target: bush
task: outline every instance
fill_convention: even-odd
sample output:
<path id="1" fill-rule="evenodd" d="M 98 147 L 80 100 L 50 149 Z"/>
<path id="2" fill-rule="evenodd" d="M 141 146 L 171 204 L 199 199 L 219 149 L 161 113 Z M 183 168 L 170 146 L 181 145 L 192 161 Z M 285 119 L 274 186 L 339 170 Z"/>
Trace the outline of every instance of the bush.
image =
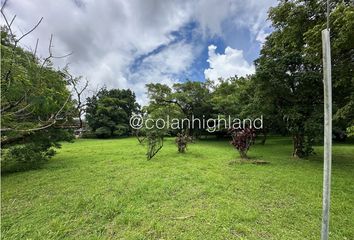
<path id="1" fill-rule="evenodd" d="M 188 142 L 192 141 L 191 140 L 191 136 L 190 138 L 187 134 L 179 133 L 178 133 L 175 141 L 176 141 L 178 148 L 178 152 L 183 153 L 184 153 L 187 147 Z"/>
<path id="2" fill-rule="evenodd" d="M 12 147 L 3 151 L 1 162 L 1 172 L 7 172 L 22 171 L 26 170 L 39 168 L 42 164 L 48 161 L 55 153 L 54 149 L 50 148 L 49 149 L 44 146 L 33 144 L 27 144 L 25 145 Z"/>
<path id="3" fill-rule="evenodd" d="M 6 172 L 21 171 L 38 168 L 40 166 L 55 154 L 54 148 L 60 148 L 59 141 L 66 141 L 71 142 L 73 139 L 73 132 L 70 130 L 57 129 L 53 128 L 50 128 L 39 131 L 30 134 L 25 138 L 12 144 L 8 144 L 2 147 L 1 153 L 1 172 Z"/>
<path id="4" fill-rule="evenodd" d="M 107 138 L 111 137 L 112 133 L 111 134 L 111 129 L 107 127 L 101 127 L 97 129 L 96 128 L 95 133 L 98 138 Z"/>
<path id="5" fill-rule="evenodd" d="M 232 141 L 230 142 L 239 152 L 242 159 L 246 159 L 248 158 L 247 153 L 250 147 L 254 142 L 255 136 L 254 130 L 250 128 L 247 127 L 243 129 L 234 129 L 230 130 L 230 132 L 232 137 Z"/>

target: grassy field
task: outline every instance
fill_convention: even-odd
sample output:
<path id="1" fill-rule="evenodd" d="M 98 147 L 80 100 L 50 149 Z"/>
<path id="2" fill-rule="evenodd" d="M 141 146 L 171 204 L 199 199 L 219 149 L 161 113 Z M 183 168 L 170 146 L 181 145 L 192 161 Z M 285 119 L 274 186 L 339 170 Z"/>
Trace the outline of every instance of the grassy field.
<path id="1" fill-rule="evenodd" d="M 150 162 L 145 159 L 145 148 L 137 143 L 135 138 L 108 140 L 79 140 L 74 143 L 65 143 L 56 156 L 41 169 L 25 172 L 2 175 L 2 223 L 1 230 L 3 239 L 292 239 L 319 239 L 322 197 L 322 151 L 320 147 L 316 147 L 317 155 L 307 160 L 294 160 L 290 156 L 292 146 L 290 139 L 274 137 L 264 145 L 254 145 L 250 152 L 252 158 L 270 161 L 268 165 L 241 164 L 233 161 L 239 156 L 227 141 L 202 140 L 190 145 L 186 154 L 178 154 L 173 139 L 166 139 L 164 148 Z M 354 145 L 342 144 L 334 146 L 333 174 L 332 178 L 331 239 L 354 239 Z"/>

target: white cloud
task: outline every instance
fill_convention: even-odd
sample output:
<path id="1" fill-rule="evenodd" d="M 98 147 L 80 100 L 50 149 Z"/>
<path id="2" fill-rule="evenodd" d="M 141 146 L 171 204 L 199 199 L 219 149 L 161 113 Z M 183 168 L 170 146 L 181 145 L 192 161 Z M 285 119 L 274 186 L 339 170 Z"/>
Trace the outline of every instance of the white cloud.
<path id="1" fill-rule="evenodd" d="M 128 75 L 131 83 L 134 87 L 134 91 L 143 92 L 145 91 L 145 84 L 150 83 L 162 83 L 171 86 L 175 83 L 179 81 L 179 75 L 186 74 L 187 71 L 192 64 L 195 57 L 194 54 L 198 50 L 190 44 L 180 42 L 178 43 L 172 44 L 161 51 L 155 55 L 151 55 L 145 58 L 141 63 L 137 71 L 134 71 Z M 139 102 L 147 103 L 146 95 L 141 95 L 138 98 Z"/>
<path id="2" fill-rule="evenodd" d="M 252 74 L 255 70 L 254 65 L 248 63 L 244 58 L 242 50 L 234 49 L 230 47 L 225 47 L 225 54 L 219 54 L 215 52 L 217 47 L 211 44 L 208 48 L 208 53 L 209 57 L 207 61 L 209 62 L 209 68 L 204 71 L 205 78 L 213 80 L 217 80 L 219 78 L 226 78 L 231 77 L 236 75 L 239 76 L 245 76 L 248 74 Z"/>
<path id="3" fill-rule="evenodd" d="M 256 40 L 262 45 L 265 43 L 266 39 L 266 38 L 270 33 L 265 32 L 265 29 L 261 29 L 257 34 L 256 36 Z"/>
<path id="4" fill-rule="evenodd" d="M 68 62 L 73 74 L 86 76 L 89 80 L 92 88 L 105 85 L 109 88 L 117 87 L 137 89 L 136 96 L 144 95 L 144 88 L 145 80 L 138 81 L 136 78 L 130 79 L 134 74 L 129 73 L 129 67 L 137 57 L 150 53 L 159 46 L 168 45 L 175 39 L 171 33 L 177 30 L 188 22 L 191 15 L 184 4 L 177 4 L 171 1 L 121 1 L 117 0 L 103 1 L 79 1 L 65 0 L 57 1 L 27 0 L 11 0 L 5 10 L 10 20 L 13 15 L 17 15 L 14 25 L 14 29 L 18 35 L 23 31 L 33 26 L 40 17 L 44 17 L 40 26 L 31 34 L 22 41 L 22 46 L 34 46 L 37 38 L 40 38 L 38 52 L 40 56 L 46 57 L 48 53 L 48 46 L 50 34 L 54 35 L 53 46 L 53 52 L 58 55 L 73 52 L 71 56 L 65 59 L 55 60 L 56 66 L 62 66 Z M 166 66 L 159 66 L 158 59 L 151 59 L 151 66 L 155 65 L 157 71 L 164 68 L 167 72 L 182 69 L 187 62 L 175 60 L 176 65 Z"/>
<path id="5" fill-rule="evenodd" d="M 269 7 L 277 5 L 277 0 L 235 0 L 195 0 L 193 5 L 194 9 L 192 17 L 201 25 L 203 32 L 212 35 L 218 35 L 222 37 L 224 28 L 233 29 L 236 27 L 249 29 L 251 33 L 251 41 L 255 40 L 262 45 L 262 38 L 256 38 L 261 32 L 265 33 L 265 31 L 269 26 L 269 22 L 267 22 L 267 16 Z"/>
<path id="6" fill-rule="evenodd" d="M 232 1 L 208 0 L 210 1 L 200 0 L 194 2 L 193 9 L 194 7 L 194 13 L 193 18 L 200 24 L 204 34 L 217 35 L 222 35 L 222 22 L 229 16 L 231 16 L 230 7 Z"/>
<path id="7" fill-rule="evenodd" d="M 92 89 L 105 85 L 109 88 L 132 88 L 142 104 L 145 98 L 145 85 L 148 81 L 172 84 L 180 80 L 181 74 L 187 72 L 195 58 L 197 58 L 203 43 L 208 37 L 216 35 L 223 38 L 223 24 L 228 21 L 236 25 L 249 28 L 254 38 L 261 41 L 263 36 L 260 32 L 264 26 L 266 9 L 273 4 L 275 0 L 260 1 L 256 0 L 243 1 L 239 0 L 198 0 L 194 1 L 184 0 L 159 1 L 153 0 L 108 0 L 104 1 L 84 0 L 62 0 L 58 1 L 36 0 L 9 0 L 5 11 L 9 19 L 16 14 L 16 19 L 13 25 L 18 34 L 34 25 L 40 17 L 44 17 L 42 24 L 31 34 L 23 39 L 22 45 L 34 48 L 37 38 L 40 38 L 38 53 L 43 57 L 47 56 L 50 33 L 54 35 L 54 47 L 53 52 L 58 55 L 74 52 L 69 58 L 54 61 L 56 66 L 61 66 L 70 62 L 70 70 L 75 75 L 82 75 L 88 78 Z M 195 31 L 201 33 L 204 38 L 195 42 L 185 43 L 171 34 L 192 21 L 196 21 L 198 27 Z M 136 70 L 131 68 L 136 59 L 148 55 Z M 166 47 L 160 52 L 153 52 L 162 46 Z M 211 65 L 212 69 L 220 69 Z M 231 53 L 236 57 L 237 53 Z"/>

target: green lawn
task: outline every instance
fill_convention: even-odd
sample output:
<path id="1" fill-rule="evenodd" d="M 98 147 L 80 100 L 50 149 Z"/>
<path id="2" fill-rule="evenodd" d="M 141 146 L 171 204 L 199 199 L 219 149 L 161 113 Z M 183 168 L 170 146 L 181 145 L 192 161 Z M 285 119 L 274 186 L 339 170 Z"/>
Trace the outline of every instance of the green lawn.
<path id="1" fill-rule="evenodd" d="M 1 230 L 3 239 L 292 239 L 319 239 L 322 201 L 322 151 L 320 147 L 316 148 L 317 155 L 307 160 L 294 160 L 290 156 L 292 146 L 290 139 L 274 137 L 263 146 L 254 145 L 249 153 L 252 158 L 270 161 L 267 165 L 242 164 L 233 162 L 239 156 L 227 141 L 201 140 L 189 146 L 186 154 L 179 154 L 172 138 L 166 140 L 163 149 L 150 162 L 145 159 L 145 147 L 138 144 L 135 138 L 108 140 L 79 140 L 74 143 L 65 143 L 56 156 L 41 169 L 25 172 L 2 175 L 2 223 Z M 334 146 L 332 185 L 331 228 L 331 239 L 354 239 L 354 145 L 342 144 Z"/>

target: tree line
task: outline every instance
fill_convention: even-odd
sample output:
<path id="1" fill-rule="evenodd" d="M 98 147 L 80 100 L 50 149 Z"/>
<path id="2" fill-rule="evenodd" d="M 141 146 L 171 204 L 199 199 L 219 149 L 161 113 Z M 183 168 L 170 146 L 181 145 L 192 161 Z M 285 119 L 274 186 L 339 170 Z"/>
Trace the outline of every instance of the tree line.
<path id="1" fill-rule="evenodd" d="M 260 53 L 260 57 L 255 61 L 256 70 L 255 74 L 244 77 L 232 77 L 228 79 L 208 80 L 204 82 L 187 81 L 182 83 L 176 83 L 172 87 L 162 84 L 147 84 L 147 93 L 149 100 L 149 104 L 138 111 L 154 118 L 165 118 L 167 114 L 171 117 L 182 118 L 201 117 L 212 118 L 219 114 L 241 118 L 254 118 L 264 115 L 264 129 L 257 134 L 263 136 L 263 144 L 268 133 L 285 134 L 291 135 L 293 142 L 293 149 L 292 156 L 297 157 L 305 157 L 313 152 L 313 145 L 321 142 L 323 134 L 323 87 L 321 30 L 326 27 L 326 1 L 297 1 L 280 1 L 277 7 L 269 9 L 269 18 L 272 23 L 273 32 L 267 37 Z M 337 139 L 344 139 L 346 130 L 354 125 L 354 23 L 354 7 L 352 2 L 348 1 L 332 2 L 329 23 L 331 33 L 333 100 L 333 106 L 334 114 L 333 118 L 334 134 Z M 190 135 L 195 136 L 206 134 L 204 129 L 188 129 Z M 91 113 L 89 111 L 87 116 L 90 124 Z M 170 131 L 164 134 L 178 134 Z M 226 134 L 221 131 L 216 134 Z M 137 111 L 138 107 L 131 112 Z"/>
<path id="2" fill-rule="evenodd" d="M 60 147 L 59 142 L 65 140 L 70 141 L 73 137 L 73 128 L 68 126 L 83 127 L 83 114 L 93 136 L 104 137 L 130 135 L 134 132 L 129 125 L 129 120 L 132 114 L 140 114 L 154 118 L 163 118 L 167 115 L 178 118 L 202 117 L 211 119 L 217 115 L 231 116 L 239 118 L 255 118 L 263 115 L 264 129 L 257 133 L 265 143 L 268 133 L 288 135 L 292 137 L 294 147 L 292 155 L 296 157 L 305 157 L 312 153 L 314 144 L 321 142 L 323 127 L 323 97 L 321 32 L 326 26 L 326 1 L 322 0 L 281 0 L 278 5 L 268 11 L 273 30 L 266 40 L 262 47 L 259 58 L 255 60 L 256 73 L 243 77 L 234 76 L 227 79 L 207 80 L 203 82 L 187 81 L 168 86 L 160 83 L 151 83 L 146 85 L 149 104 L 142 107 L 137 104 L 134 92 L 128 89 L 109 89 L 103 88 L 87 99 L 82 99 L 83 92 L 87 87 L 87 83 L 80 84 L 82 79 L 73 77 L 67 68 L 57 70 L 53 66 L 52 59 L 65 56 L 54 56 L 52 52 L 52 36 L 48 48 L 48 57 L 41 59 L 36 54 L 37 45 L 34 51 L 25 50 L 19 45 L 20 41 L 34 30 L 40 23 L 42 19 L 29 31 L 20 36 L 13 34 L 11 26 L 15 18 L 8 20 L 1 7 L 1 12 L 5 20 L 5 25 L 1 27 L 1 130 L 2 164 L 11 166 L 14 161 L 28 164 L 32 166 L 34 162 L 44 161 L 54 154 L 53 147 Z M 347 129 L 354 129 L 354 4 L 350 1 L 332 2 L 329 20 L 331 39 L 333 96 L 333 117 L 334 135 L 341 139 Z M 205 129 L 186 129 L 190 136 L 198 137 L 208 134 Z M 175 135 L 179 133 L 165 129 L 163 135 Z M 220 131 L 215 133 L 221 137 L 227 133 Z M 79 117 L 79 126 L 74 120 Z"/>

